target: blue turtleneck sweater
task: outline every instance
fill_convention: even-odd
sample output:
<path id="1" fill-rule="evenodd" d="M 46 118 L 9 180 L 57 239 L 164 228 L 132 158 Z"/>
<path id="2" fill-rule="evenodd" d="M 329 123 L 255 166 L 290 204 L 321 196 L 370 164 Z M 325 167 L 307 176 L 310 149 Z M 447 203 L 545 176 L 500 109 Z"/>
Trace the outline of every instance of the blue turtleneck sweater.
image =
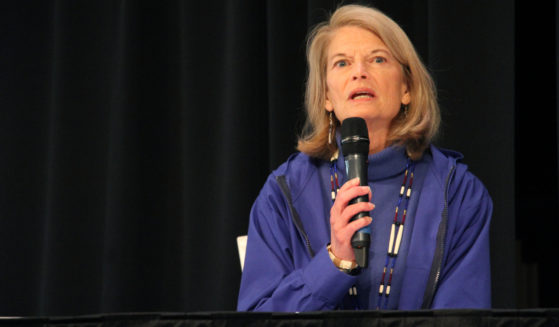
<path id="1" fill-rule="evenodd" d="M 387 263 L 387 255 L 391 229 L 399 196 L 400 189 L 403 181 L 408 159 L 403 147 L 391 146 L 378 153 L 368 156 L 368 184 L 371 188 L 372 194 L 371 202 L 375 204 L 375 209 L 370 213 L 373 220 L 371 224 L 371 243 L 369 255 L 369 267 L 363 270 L 357 280 L 356 287 L 358 296 L 355 305 L 362 309 L 372 309 L 377 308 L 379 301 L 378 293 L 384 267 Z M 408 204 L 403 236 L 397 257 L 389 259 L 384 284 L 388 282 L 390 268 L 396 258 L 391 284 L 390 297 L 381 296 L 380 309 L 397 309 L 399 300 L 404 266 L 408 251 L 409 240 L 413 226 L 418 197 L 414 196 L 421 187 L 425 173 L 431 158 L 429 154 L 414 163 L 414 176 L 411 196 Z M 341 155 L 336 162 L 340 186 L 348 180 L 345 172 L 345 164 Z M 403 210 L 406 204 L 404 196 L 399 207 L 398 221 L 402 221 Z M 322 170 L 323 179 L 329 182 L 324 185 L 329 185 L 330 171 Z M 330 190 L 325 188 L 329 195 Z M 409 177 L 407 183 L 409 186 Z"/>

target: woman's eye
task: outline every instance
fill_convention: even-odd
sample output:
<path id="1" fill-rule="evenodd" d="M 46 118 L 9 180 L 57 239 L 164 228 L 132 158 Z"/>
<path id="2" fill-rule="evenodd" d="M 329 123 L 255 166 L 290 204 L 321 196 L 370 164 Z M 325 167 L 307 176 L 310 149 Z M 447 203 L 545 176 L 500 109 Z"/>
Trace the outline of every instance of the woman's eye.
<path id="1" fill-rule="evenodd" d="M 343 67 L 347 66 L 348 62 L 347 64 L 347 61 L 343 60 L 340 60 L 336 62 L 335 65 L 337 67 Z"/>
<path id="2" fill-rule="evenodd" d="M 375 57 L 374 60 L 375 63 L 382 63 L 386 62 L 386 59 L 383 57 Z"/>

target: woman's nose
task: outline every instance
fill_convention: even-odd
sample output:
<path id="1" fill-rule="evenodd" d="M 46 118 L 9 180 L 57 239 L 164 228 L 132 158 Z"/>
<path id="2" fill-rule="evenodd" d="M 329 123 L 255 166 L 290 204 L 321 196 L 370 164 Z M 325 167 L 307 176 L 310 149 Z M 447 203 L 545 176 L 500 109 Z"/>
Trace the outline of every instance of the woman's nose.
<path id="1" fill-rule="evenodd" d="M 366 65 L 362 62 L 356 62 L 356 64 L 354 66 L 353 76 L 352 78 L 353 80 L 362 79 L 367 79 L 369 76 Z"/>

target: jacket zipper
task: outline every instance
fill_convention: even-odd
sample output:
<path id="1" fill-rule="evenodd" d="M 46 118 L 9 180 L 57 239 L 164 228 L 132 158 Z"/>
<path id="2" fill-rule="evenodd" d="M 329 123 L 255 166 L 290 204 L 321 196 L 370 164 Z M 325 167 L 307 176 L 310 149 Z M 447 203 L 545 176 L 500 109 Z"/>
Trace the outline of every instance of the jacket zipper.
<path id="1" fill-rule="evenodd" d="M 294 207 L 292 201 L 291 194 L 284 175 L 275 177 L 278 183 L 282 192 L 286 198 L 288 203 L 289 208 L 292 215 L 292 218 L 295 225 L 300 234 L 303 238 L 307 248 L 307 250 L 311 258 L 313 258 L 315 254 L 311 246 L 308 236 L 305 231 L 302 222 L 298 213 Z"/>
<path id="2" fill-rule="evenodd" d="M 424 296 L 422 307 L 422 309 L 430 309 L 432 304 L 433 300 L 440 278 L 442 266 L 442 261 L 444 254 L 444 250 L 446 242 L 446 237 L 448 217 L 448 192 L 450 180 L 455 170 L 455 166 L 453 166 L 448 174 L 445 182 L 444 201 L 444 207 L 441 215 L 442 219 L 437 235 L 437 247 L 436 247 L 430 275 Z"/>

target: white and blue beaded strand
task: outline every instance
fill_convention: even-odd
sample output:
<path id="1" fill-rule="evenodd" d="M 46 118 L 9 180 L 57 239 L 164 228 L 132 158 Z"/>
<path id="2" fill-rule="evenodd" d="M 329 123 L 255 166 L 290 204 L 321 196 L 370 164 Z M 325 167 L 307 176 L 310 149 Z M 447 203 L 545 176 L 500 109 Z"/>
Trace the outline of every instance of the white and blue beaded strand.
<path id="1" fill-rule="evenodd" d="M 377 309 L 386 309 L 388 304 L 388 298 L 390 294 L 393 274 L 397 258 L 403 235 L 404 226 L 407 214 L 407 210 L 412 190 L 415 164 L 409 158 L 406 165 L 406 169 L 398 200 L 395 209 L 395 213 L 391 229 L 385 265 L 379 287 L 379 293 L 377 305 Z M 399 214 L 399 209 L 403 199 L 404 199 L 404 204 L 402 218 L 399 222 L 398 218 Z M 385 285 L 386 272 L 389 271 L 389 276 Z M 409 185 L 406 190 L 407 180 L 409 176 Z M 381 304 L 382 300 L 384 294 L 384 303 Z M 390 264 L 390 270 L 387 269 Z"/>

